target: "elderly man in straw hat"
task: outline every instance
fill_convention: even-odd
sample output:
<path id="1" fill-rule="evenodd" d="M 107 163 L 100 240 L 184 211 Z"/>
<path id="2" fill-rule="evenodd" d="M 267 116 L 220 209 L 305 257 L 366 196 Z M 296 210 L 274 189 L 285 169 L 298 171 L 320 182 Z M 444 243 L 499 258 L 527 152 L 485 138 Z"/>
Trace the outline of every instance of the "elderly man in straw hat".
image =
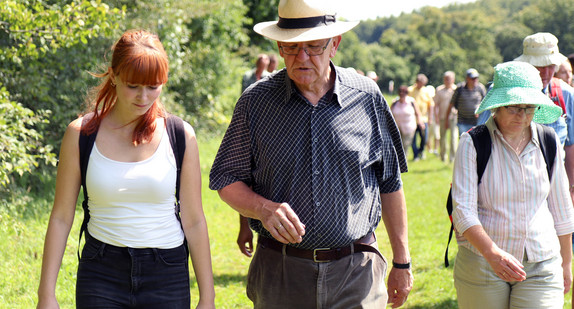
<path id="1" fill-rule="evenodd" d="M 337 21 L 329 1 L 295 0 L 281 0 L 278 7 L 279 21 L 259 23 L 253 29 L 258 33 L 275 41 L 287 67 L 247 89 L 237 102 L 232 120 L 223 139 L 210 174 L 210 188 L 218 191 L 222 199 L 250 221 L 250 225 L 259 235 L 257 247 L 248 274 L 247 294 L 257 308 L 384 308 L 388 302 L 397 308 L 404 303 L 412 287 L 411 261 L 408 248 L 407 215 L 400 173 L 407 170 L 399 132 L 381 92 L 375 83 L 352 70 L 336 67 L 330 60 L 336 53 L 344 33 L 359 23 Z M 375 231 L 382 216 L 394 256 L 386 290 L 384 282 L 388 264 L 377 248 Z"/>

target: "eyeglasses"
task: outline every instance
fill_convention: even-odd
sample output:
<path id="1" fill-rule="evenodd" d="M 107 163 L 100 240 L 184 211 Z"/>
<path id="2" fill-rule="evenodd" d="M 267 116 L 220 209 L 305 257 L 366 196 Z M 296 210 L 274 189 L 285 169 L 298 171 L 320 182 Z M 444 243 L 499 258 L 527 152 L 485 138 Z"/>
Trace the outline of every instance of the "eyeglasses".
<path id="1" fill-rule="evenodd" d="M 296 45 L 280 45 L 279 47 L 282 51 L 284 54 L 291 55 L 298 55 L 300 51 L 300 49 L 303 49 L 305 53 L 309 56 L 315 56 L 322 55 L 326 49 L 331 40 L 330 38 L 324 46 L 315 46 L 299 47 Z"/>
<path id="2" fill-rule="evenodd" d="M 521 110 L 522 112 L 523 110 L 526 115 L 533 115 L 539 108 L 539 106 L 531 107 L 526 107 L 508 106 L 504 106 L 510 114 L 519 114 Z"/>

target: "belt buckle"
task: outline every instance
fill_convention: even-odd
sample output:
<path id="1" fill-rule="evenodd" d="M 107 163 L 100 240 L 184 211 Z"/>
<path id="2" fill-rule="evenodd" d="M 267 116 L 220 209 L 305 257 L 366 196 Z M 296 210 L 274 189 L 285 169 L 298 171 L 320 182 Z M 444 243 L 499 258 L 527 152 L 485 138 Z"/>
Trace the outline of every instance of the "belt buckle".
<path id="1" fill-rule="evenodd" d="M 331 249 L 329 248 L 317 248 L 313 250 L 313 261 L 317 263 L 326 262 L 332 261 L 330 260 L 318 260 L 317 257 L 317 252 L 320 251 L 326 251 Z"/>

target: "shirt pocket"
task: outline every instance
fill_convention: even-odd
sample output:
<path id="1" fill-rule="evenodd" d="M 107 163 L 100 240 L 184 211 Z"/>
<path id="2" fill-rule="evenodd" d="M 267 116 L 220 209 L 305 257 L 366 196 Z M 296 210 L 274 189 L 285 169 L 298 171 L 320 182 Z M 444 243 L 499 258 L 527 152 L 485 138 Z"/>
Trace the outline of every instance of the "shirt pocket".
<path id="1" fill-rule="evenodd" d="M 380 160 L 382 155 L 381 147 L 382 143 L 380 139 L 374 137 L 371 131 L 360 130 L 363 128 L 356 128 L 351 130 L 335 131 L 333 139 L 334 138 L 335 149 L 337 149 L 339 154 L 345 158 L 346 164 L 350 164 L 350 166 L 357 166 L 361 169 L 364 169 L 371 165 L 375 162 Z"/>

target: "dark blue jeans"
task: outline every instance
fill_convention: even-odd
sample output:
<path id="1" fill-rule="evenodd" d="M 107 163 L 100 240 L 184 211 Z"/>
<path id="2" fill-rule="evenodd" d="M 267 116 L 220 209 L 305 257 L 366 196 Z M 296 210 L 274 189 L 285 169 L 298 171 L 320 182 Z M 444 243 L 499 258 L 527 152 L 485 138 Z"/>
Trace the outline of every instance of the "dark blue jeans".
<path id="1" fill-rule="evenodd" d="M 118 247 L 102 243 L 86 233 L 86 243 L 83 249 L 78 269 L 76 292 L 76 308 L 190 308 L 190 284 L 187 252 L 183 245 L 172 249 L 155 249 L 151 248 L 141 249 Z"/>

